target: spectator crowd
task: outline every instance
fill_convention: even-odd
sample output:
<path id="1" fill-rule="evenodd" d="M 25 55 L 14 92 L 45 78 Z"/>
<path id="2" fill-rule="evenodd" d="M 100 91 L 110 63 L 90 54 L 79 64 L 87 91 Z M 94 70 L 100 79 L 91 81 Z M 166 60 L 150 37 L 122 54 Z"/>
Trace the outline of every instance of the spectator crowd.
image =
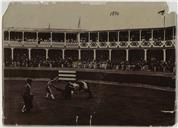
<path id="1" fill-rule="evenodd" d="M 7 67 L 47 67 L 54 68 L 52 67 L 61 68 L 75 68 L 94 69 L 106 69 L 104 70 L 111 69 L 127 71 L 152 71 L 157 72 L 155 71 L 162 72 L 175 72 L 175 61 L 172 59 L 171 58 L 165 62 L 163 61 L 161 61 L 155 58 L 153 58 L 148 61 L 147 62 L 141 59 L 141 60 L 133 62 L 123 61 L 112 61 L 108 60 L 104 61 L 95 60 L 97 61 L 85 60 L 75 60 L 69 57 L 70 58 L 63 59 L 59 57 L 56 56 L 46 59 L 45 56 L 40 56 L 36 55 L 36 56 L 31 58 L 31 60 L 29 60 L 26 54 L 17 54 L 13 61 L 10 57 L 6 57 L 4 62 L 6 68 Z"/>

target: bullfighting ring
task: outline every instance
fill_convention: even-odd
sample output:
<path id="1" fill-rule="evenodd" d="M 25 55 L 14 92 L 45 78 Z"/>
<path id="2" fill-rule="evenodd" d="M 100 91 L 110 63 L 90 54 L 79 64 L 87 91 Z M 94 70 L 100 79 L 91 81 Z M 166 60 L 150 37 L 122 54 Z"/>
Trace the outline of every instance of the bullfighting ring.
<path id="1" fill-rule="evenodd" d="M 162 126 L 169 126 L 175 124 L 175 82 L 174 75 L 170 73 L 140 72 L 142 71 L 136 72 L 107 70 L 77 70 L 77 79 L 86 81 L 90 87 L 94 98 L 88 99 L 84 92 L 74 93 L 72 96 L 71 100 L 65 100 L 61 92 L 54 89 L 53 90 L 56 100 L 50 100 L 45 98 L 45 87 L 50 77 L 58 75 L 58 69 L 28 69 L 18 68 L 14 69 L 6 68 L 4 71 L 4 84 L 3 88 L 4 92 L 4 123 L 7 125 L 61 125 L 61 126 L 68 125 L 84 125 L 101 126 L 105 125 L 116 126 Z M 21 94 L 21 90 L 24 85 L 24 79 L 29 78 L 33 79 L 32 86 L 32 90 L 34 97 L 32 113 L 22 113 L 21 108 L 23 104 L 23 100 Z M 57 87 L 63 89 L 66 83 L 59 80 L 53 83 Z M 67 70 L 66 68 L 61 70 Z"/>

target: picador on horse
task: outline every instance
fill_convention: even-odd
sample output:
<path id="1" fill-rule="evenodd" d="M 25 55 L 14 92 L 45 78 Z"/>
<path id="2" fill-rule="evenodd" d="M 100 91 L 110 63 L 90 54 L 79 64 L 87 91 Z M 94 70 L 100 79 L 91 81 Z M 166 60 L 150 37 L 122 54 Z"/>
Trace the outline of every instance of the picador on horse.
<path id="1" fill-rule="evenodd" d="M 61 89 L 55 86 L 54 87 L 59 91 L 63 92 L 65 99 L 71 99 L 72 98 L 72 94 L 78 92 L 83 91 L 88 94 L 88 98 L 92 98 L 92 96 L 93 98 L 92 93 L 89 86 L 85 81 L 79 80 L 78 81 L 72 82 L 71 81 L 67 82 L 67 83 L 64 90 Z"/>

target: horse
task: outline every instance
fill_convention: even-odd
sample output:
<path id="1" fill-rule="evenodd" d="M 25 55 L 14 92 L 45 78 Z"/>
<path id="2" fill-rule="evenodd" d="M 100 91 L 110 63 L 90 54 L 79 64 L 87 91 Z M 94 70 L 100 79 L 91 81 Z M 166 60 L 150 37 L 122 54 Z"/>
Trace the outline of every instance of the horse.
<path id="1" fill-rule="evenodd" d="M 71 85 L 71 92 L 72 94 L 78 92 L 83 91 L 87 93 L 88 94 L 88 98 L 92 98 L 92 93 L 89 86 L 85 81 L 79 80 L 80 81 L 70 82 L 69 83 L 70 87 Z"/>
<path id="2" fill-rule="evenodd" d="M 71 99 L 71 98 L 74 93 L 79 93 L 77 92 L 83 91 L 87 93 L 88 94 L 88 98 L 92 98 L 92 96 L 93 98 L 92 93 L 88 84 L 84 81 L 83 81 L 79 80 L 81 81 L 70 82 L 72 81 L 66 83 L 68 84 L 65 85 L 65 89 L 64 90 L 59 88 L 55 86 L 54 87 L 55 89 L 63 93 L 63 94 L 66 100 L 67 99 Z"/>

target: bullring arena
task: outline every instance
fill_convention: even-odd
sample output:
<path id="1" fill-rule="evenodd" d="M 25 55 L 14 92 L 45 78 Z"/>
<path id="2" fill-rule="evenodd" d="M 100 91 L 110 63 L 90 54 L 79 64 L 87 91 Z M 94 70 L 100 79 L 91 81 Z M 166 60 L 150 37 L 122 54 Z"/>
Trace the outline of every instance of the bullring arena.
<path id="1" fill-rule="evenodd" d="M 79 3 L 59 3 L 46 5 L 31 4 L 11 3 L 8 8 L 4 16 L 3 37 L 4 56 L 3 111 L 4 111 L 3 120 L 5 125 L 54 125 L 69 126 L 82 125 L 86 126 L 90 125 L 95 126 L 174 126 L 176 119 L 176 111 L 175 71 L 176 66 L 175 61 L 176 31 L 176 24 L 167 21 L 174 20 L 173 13 L 169 18 L 171 18 L 162 24 L 162 17 L 165 12 L 162 8 L 164 4 L 160 3 L 156 4 L 153 11 L 151 3 L 141 3 L 133 6 L 131 2 L 128 7 L 135 7 L 139 8 L 141 4 L 153 14 L 157 17 L 160 22 L 154 22 L 150 25 L 143 24 L 139 27 L 136 23 L 135 27 L 111 27 L 107 28 L 107 26 L 94 29 L 92 28 L 86 28 L 85 23 L 84 16 L 77 17 L 75 23 L 76 25 L 66 29 L 55 27 L 55 23 L 41 22 L 38 27 L 34 28 L 36 23 L 35 18 L 39 20 L 38 14 L 33 14 L 34 22 L 29 23 L 25 20 L 18 18 L 11 21 L 10 18 L 20 13 L 22 17 L 27 15 L 31 15 L 28 9 L 41 12 L 48 10 L 46 13 L 53 13 L 52 9 L 63 4 L 68 8 L 72 5 L 71 12 L 76 6 L 80 10 L 87 11 L 81 7 L 86 6 Z M 68 80 L 63 80 L 59 79 L 54 82 L 55 86 L 63 90 L 69 81 L 73 81 L 72 77 L 75 76 L 75 80 L 81 80 L 87 83 L 94 97 L 89 99 L 86 94 L 82 91 L 72 94 L 71 100 L 66 100 L 61 92 L 52 88 L 56 100 L 50 100 L 45 98 L 45 87 L 50 78 L 60 76 L 60 72 L 69 72 L 75 72 L 71 75 L 62 75 Z M 34 96 L 33 105 L 33 110 L 29 113 L 22 113 L 21 109 L 23 105 L 23 101 L 21 91 L 27 78 L 32 79 L 32 83 L 31 90 Z M 113 5 L 111 3 L 106 6 L 113 11 L 109 11 L 109 18 L 122 16 L 122 10 L 118 11 L 112 9 Z M 24 27 L 25 23 L 32 26 L 30 28 Z M 92 9 L 87 12 L 92 13 Z M 19 12 L 23 9 L 22 14 Z M 107 5 L 99 5 L 104 7 Z M 41 10 L 37 7 L 41 6 Z M 45 23 L 46 27 L 42 26 Z M 77 14 L 80 13 L 75 10 Z M 18 8 L 19 10 L 13 11 Z M 14 27 L 11 25 L 17 25 Z"/>

